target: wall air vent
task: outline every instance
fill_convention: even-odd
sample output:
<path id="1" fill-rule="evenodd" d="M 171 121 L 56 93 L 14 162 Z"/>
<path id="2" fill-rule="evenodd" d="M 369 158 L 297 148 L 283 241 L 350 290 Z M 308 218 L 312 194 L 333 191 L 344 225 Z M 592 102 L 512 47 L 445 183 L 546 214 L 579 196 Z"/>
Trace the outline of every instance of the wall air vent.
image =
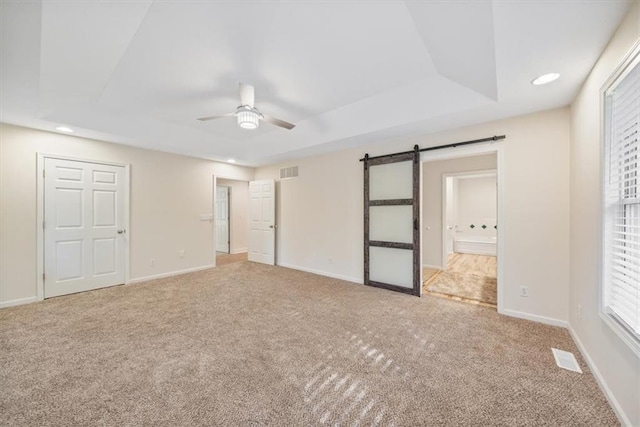
<path id="1" fill-rule="evenodd" d="M 298 166 L 290 166 L 292 167 L 281 168 L 280 171 L 280 179 L 285 179 L 294 178 L 299 176 L 299 170 Z"/>

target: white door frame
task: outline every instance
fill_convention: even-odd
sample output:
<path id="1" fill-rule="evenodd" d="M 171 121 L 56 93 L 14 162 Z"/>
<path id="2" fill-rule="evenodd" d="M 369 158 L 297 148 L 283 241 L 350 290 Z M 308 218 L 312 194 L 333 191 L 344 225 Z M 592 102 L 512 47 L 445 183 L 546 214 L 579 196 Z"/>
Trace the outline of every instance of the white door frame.
<path id="1" fill-rule="evenodd" d="M 497 180 L 497 169 L 487 169 L 489 170 L 484 170 L 450 173 L 446 173 L 442 174 L 442 255 L 442 264 L 441 266 L 442 270 L 446 270 L 447 266 L 448 251 L 447 250 L 447 238 L 446 221 L 447 223 L 446 206 L 447 193 L 446 182 L 447 178 L 472 177 L 485 177 L 496 176 Z"/>
<path id="2" fill-rule="evenodd" d="M 123 167 L 125 179 L 124 186 L 124 227 L 127 231 L 124 238 L 124 283 L 127 284 L 130 280 L 130 236 L 131 232 L 130 225 L 130 165 L 121 163 L 98 160 L 80 158 L 61 155 L 42 153 L 37 153 L 36 166 L 37 175 L 36 184 L 36 235 L 37 239 L 36 254 L 36 286 L 37 300 L 40 301 L 44 300 L 44 230 L 43 226 L 44 222 L 44 171 L 45 159 L 55 159 L 107 165 L 112 166 Z"/>
<path id="3" fill-rule="evenodd" d="M 212 174 L 212 203 L 211 207 L 212 211 L 211 219 L 212 225 L 212 243 L 213 241 L 212 267 L 216 267 L 216 257 L 217 253 L 216 248 L 216 234 L 215 225 L 216 217 L 215 215 L 216 209 L 217 180 L 220 179 L 230 180 L 249 183 L 250 181 L 231 176 L 227 176 Z M 231 236 L 231 212 L 230 197 L 229 200 L 229 236 Z M 231 187 L 229 193 L 232 193 Z M 230 247 L 230 253 L 231 251 L 231 246 L 229 243 Z"/>
<path id="4" fill-rule="evenodd" d="M 503 142 L 499 141 L 445 149 L 421 152 L 420 164 L 421 172 L 420 211 L 422 217 L 423 209 L 423 188 L 422 184 L 424 163 L 433 161 L 476 156 L 495 153 L 497 158 L 497 226 L 497 309 L 498 313 L 504 314 L 504 256 L 505 250 L 504 227 L 501 226 L 501 221 L 504 216 L 504 188 L 505 180 L 504 161 Z M 421 262 L 423 255 L 421 252 Z"/>
<path id="5" fill-rule="evenodd" d="M 215 218 L 215 214 L 217 211 L 217 206 L 215 202 L 217 202 L 217 191 L 218 187 L 227 189 L 227 245 L 228 249 L 227 253 L 231 255 L 231 193 L 232 187 L 222 185 L 218 186 L 216 181 L 216 192 L 214 198 L 214 219 L 213 224 L 214 228 L 217 227 L 217 218 Z M 216 246 L 216 254 L 218 253 L 217 248 L 217 235 L 214 243 Z"/>

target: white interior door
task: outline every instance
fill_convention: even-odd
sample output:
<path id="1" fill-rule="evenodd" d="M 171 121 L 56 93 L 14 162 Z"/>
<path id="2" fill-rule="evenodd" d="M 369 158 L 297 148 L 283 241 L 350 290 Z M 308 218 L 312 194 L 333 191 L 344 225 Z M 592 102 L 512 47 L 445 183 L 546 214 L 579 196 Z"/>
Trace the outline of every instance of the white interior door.
<path id="1" fill-rule="evenodd" d="M 453 177 L 446 177 L 444 198 L 445 208 L 445 221 L 444 223 L 446 240 L 445 238 L 446 249 L 445 256 L 453 253 L 454 246 L 455 220 L 455 214 L 454 216 L 455 208 L 454 204 L 455 196 L 455 189 L 454 185 L 455 181 Z M 443 265 L 446 270 L 447 262 L 447 256 L 443 260 Z"/>
<path id="2" fill-rule="evenodd" d="M 275 184 L 274 180 L 263 180 L 249 182 L 250 209 L 249 210 L 249 225 L 248 260 L 265 264 L 274 265 L 275 261 Z"/>
<path id="3" fill-rule="evenodd" d="M 58 159 L 46 158 L 44 165 L 45 170 L 44 185 L 44 298 L 51 297 L 125 283 L 125 265 L 124 241 L 126 237 L 124 209 L 125 186 L 125 171 L 124 167 Z"/>
<path id="4" fill-rule="evenodd" d="M 221 186 L 216 187 L 216 216 L 215 220 L 216 232 L 216 251 L 218 252 L 229 253 L 230 245 L 229 222 L 229 187 Z"/>

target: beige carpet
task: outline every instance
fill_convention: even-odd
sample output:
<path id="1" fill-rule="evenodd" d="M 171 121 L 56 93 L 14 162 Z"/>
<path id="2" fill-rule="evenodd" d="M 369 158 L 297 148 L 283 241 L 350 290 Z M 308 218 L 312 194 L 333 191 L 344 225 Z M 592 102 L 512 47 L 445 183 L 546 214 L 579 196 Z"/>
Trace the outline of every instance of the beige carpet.
<path id="1" fill-rule="evenodd" d="M 418 298 L 282 268 L 241 262 L 191 274 L 51 299 L 41 303 L 0 310 L 0 424 L 14 426 L 147 425 L 162 426 L 195 425 L 511 425 L 617 425 L 616 419 L 565 329 L 500 316 L 493 310 L 431 297 Z M 586 374 L 582 375 L 556 368 L 550 347 L 575 352 Z"/>

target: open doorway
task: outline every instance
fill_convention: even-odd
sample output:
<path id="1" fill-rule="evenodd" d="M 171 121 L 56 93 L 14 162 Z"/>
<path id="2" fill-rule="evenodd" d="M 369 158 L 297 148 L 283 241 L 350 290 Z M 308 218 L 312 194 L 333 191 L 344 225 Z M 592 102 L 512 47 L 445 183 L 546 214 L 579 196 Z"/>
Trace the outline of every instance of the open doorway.
<path id="1" fill-rule="evenodd" d="M 249 182 L 216 177 L 214 193 L 214 235 L 216 266 L 224 265 L 247 260 L 248 242 Z"/>
<path id="2" fill-rule="evenodd" d="M 230 232 L 229 228 L 230 222 L 230 187 L 219 184 L 216 189 L 215 213 L 216 241 L 216 252 L 223 254 L 230 254 Z"/>
<path id="3" fill-rule="evenodd" d="M 423 250 L 422 254 L 423 268 L 423 294 L 497 308 L 498 304 L 498 191 L 498 164 L 496 151 L 485 154 L 451 158 L 435 159 L 423 163 Z"/>

